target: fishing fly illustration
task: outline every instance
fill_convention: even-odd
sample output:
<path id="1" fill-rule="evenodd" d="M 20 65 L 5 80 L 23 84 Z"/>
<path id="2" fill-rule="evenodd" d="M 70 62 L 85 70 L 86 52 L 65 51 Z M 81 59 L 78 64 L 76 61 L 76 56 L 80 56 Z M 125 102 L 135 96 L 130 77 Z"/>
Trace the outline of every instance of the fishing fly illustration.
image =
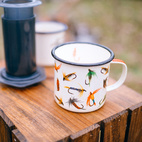
<path id="1" fill-rule="evenodd" d="M 72 105 L 78 109 L 83 109 L 84 107 L 81 103 L 81 107 L 80 107 L 76 104 L 80 101 L 78 99 L 74 98 L 71 99 L 71 97 L 68 102 L 69 103 L 69 107 Z"/>
<path id="2" fill-rule="evenodd" d="M 88 77 L 89 81 L 89 83 L 86 82 L 86 80 L 85 80 L 85 84 L 90 86 L 90 83 L 93 76 L 97 76 L 96 72 L 92 71 L 93 70 L 88 69 L 88 74 L 86 76 Z"/>
<path id="3" fill-rule="evenodd" d="M 106 75 L 109 71 L 109 66 L 108 68 L 102 67 L 101 72 L 102 74 Z"/>
<path id="4" fill-rule="evenodd" d="M 96 94 L 101 88 L 98 89 L 93 92 L 94 93 L 90 92 L 90 94 L 87 99 L 86 105 L 88 106 L 88 104 L 91 108 L 93 105 L 96 105 L 95 100 L 94 94 Z M 92 104 L 90 103 L 91 99 L 93 103 Z"/>
<path id="5" fill-rule="evenodd" d="M 55 94 L 55 96 L 58 101 L 58 103 L 64 105 L 63 100 L 62 102 L 62 98 L 58 98 Z"/>
<path id="6" fill-rule="evenodd" d="M 61 90 L 60 89 L 60 85 L 58 77 L 56 82 L 57 86 L 57 91 Z"/>
<path id="7" fill-rule="evenodd" d="M 106 97 L 106 94 L 103 99 L 100 100 L 99 105 L 103 105 L 101 104 L 105 101 Z"/>
<path id="8" fill-rule="evenodd" d="M 73 53 L 74 61 L 79 61 L 80 60 L 79 56 L 77 59 L 76 53 L 76 49 L 75 47 Z"/>
<path id="9" fill-rule="evenodd" d="M 103 87 L 106 88 L 107 84 L 107 79 L 109 78 L 106 78 L 103 82 Z"/>
<path id="10" fill-rule="evenodd" d="M 81 89 L 76 88 L 72 87 L 70 87 L 66 86 L 64 87 L 68 89 L 68 93 L 72 94 L 74 94 L 69 91 L 71 90 L 75 90 L 81 93 L 79 94 L 80 98 L 82 96 L 84 92 L 86 92 L 85 88 L 84 90 L 83 87 L 79 84 L 81 88 Z"/>
<path id="11" fill-rule="evenodd" d="M 63 75 L 63 81 L 71 81 L 77 77 L 76 72 L 72 73 L 66 75 L 64 72 Z"/>
<path id="12" fill-rule="evenodd" d="M 55 69 L 58 73 L 58 71 L 61 67 L 62 64 L 61 63 L 58 67 L 55 62 Z"/>

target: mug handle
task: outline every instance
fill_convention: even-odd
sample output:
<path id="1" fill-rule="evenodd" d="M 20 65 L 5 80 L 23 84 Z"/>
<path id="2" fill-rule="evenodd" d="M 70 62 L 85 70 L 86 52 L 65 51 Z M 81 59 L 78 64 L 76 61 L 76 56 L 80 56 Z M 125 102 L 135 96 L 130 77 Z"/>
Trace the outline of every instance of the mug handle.
<path id="1" fill-rule="evenodd" d="M 106 87 L 107 92 L 108 91 L 111 91 L 118 88 L 119 87 L 123 84 L 126 78 L 127 74 L 127 66 L 124 61 L 123 61 L 119 59 L 114 59 L 110 62 L 113 64 L 119 64 L 123 65 L 122 73 L 118 81 L 111 85 Z"/>

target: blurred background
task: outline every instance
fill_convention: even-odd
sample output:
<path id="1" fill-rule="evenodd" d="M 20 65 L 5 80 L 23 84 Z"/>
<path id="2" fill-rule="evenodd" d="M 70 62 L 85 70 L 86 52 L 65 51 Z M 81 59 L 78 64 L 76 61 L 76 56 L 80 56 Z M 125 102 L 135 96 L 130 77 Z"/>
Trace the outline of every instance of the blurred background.
<path id="1" fill-rule="evenodd" d="M 113 50 L 115 54 L 115 58 L 121 59 L 125 61 L 128 67 L 128 76 L 124 84 L 142 94 L 142 16 L 141 18 L 142 12 L 141 8 L 142 4 L 142 1 L 138 0 L 108 0 L 110 1 L 102 0 L 46 0 L 42 0 L 43 4 L 35 8 L 34 10 L 37 16 L 37 21 L 46 21 L 53 20 L 65 23 L 70 27 L 67 32 L 66 41 L 86 41 L 93 42 L 104 45 L 108 47 Z M 111 78 L 118 79 L 121 73 L 121 66 L 111 65 Z M 1 21 L 0 22 L 0 60 L 4 59 L 3 42 L 2 30 Z M 0 8 L 0 16 L 3 12 L 3 8 Z"/>

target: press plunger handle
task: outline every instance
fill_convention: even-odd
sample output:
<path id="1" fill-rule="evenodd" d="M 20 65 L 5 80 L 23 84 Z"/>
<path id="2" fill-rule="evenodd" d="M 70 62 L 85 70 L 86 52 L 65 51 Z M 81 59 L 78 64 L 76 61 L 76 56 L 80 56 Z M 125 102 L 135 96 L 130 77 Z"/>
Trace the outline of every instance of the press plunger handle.
<path id="1" fill-rule="evenodd" d="M 27 8 L 4 8 L 4 18 L 11 20 L 21 20 L 30 18 L 34 16 L 33 9 L 33 7 L 29 7 Z"/>
<path id="2" fill-rule="evenodd" d="M 35 53 L 35 16 L 33 12 L 33 7 L 37 6 L 41 4 L 41 0 L 2 0 L 4 1 L 0 1 L 0 7 L 4 7 L 4 14 L 2 17 L 3 34 L 4 40 L 4 46 L 6 65 L 6 72 L 7 74 L 12 76 L 21 77 L 30 76 L 37 71 Z"/>
<path id="3" fill-rule="evenodd" d="M 121 76 L 117 82 L 111 85 L 106 88 L 107 91 L 111 91 L 118 88 L 119 87 L 123 84 L 126 78 L 127 74 L 127 66 L 124 61 L 123 61 L 119 59 L 113 59 L 111 63 L 112 64 L 121 64 L 123 67 Z"/>
<path id="4" fill-rule="evenodd" d="M 3 0 L 1 1 L 0 2 L 0 7 L 3 7 L 4 9 L 4 18 L 11 20 L 19 20 L 26 19 L 30 18 L 34 16 L 33 11 L 33 7 L 37 6 L 43 3 L 39 0 Z"/>

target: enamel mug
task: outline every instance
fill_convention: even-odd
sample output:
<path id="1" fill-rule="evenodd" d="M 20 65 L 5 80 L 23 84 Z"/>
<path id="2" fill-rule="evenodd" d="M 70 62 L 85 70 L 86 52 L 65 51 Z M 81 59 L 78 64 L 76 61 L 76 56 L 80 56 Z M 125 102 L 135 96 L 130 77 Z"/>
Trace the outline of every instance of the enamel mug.
<path id="1" fill-rule="evenodd" d="M 55 66 L 54 89 L 54 97 L 57 104 L 63 108 L 74 112 L 89 112 L 94 111 L 98 109 L 104 105 L 106 98 L 106 93 L 119 87 L 122 85 L 126 78 L 127 72 L 127 67 L 125 63 L 121 60 L 119 59 L 114 59 L 114 53 L 108 48 L 104 46 L 98 44 L 82 42 L 69 42 L 71 43 L 66 43 L 58 46 L 53 49 L 52 51 L 52 55 L 55 60 Z M 110 64 L 121 64 L 123 67 L 121 76 L 117 82 L 116 82 L 112 85 L 108 86 L 108 82 L 110 69 Z"/>
<path id="2" fill-rule="evenodd" d="M 53 66 L 54 64 L 54 60 L 51 55 L 51 51 L 53 48 L 54 47 L 60 44 L 64 43 L 65 37 L 65 32 L 67 29 L 68 28 L 67 25 L 59 22 L 52 21 L 48 21 L 46 22 L 36 22 L 35 28 L 36 34 L 36 62 L 38 65 L 45 66 Z"/>

